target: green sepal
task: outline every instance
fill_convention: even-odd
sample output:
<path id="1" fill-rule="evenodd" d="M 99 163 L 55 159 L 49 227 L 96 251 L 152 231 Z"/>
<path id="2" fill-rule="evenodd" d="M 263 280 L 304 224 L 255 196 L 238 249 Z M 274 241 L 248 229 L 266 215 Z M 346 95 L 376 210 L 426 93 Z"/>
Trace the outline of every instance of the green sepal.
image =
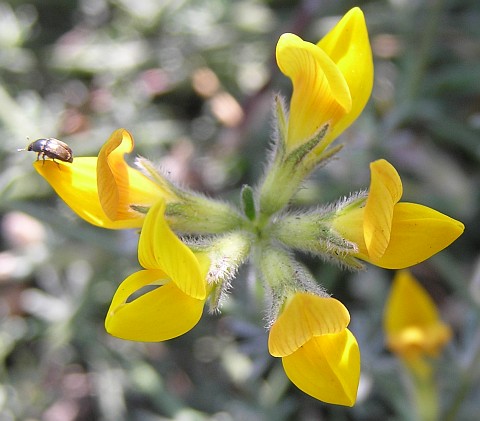
<path id="1" fill-rule="evenodd" d="M 329 124 L 326 124 L 317 131 L 313 137 L 306 142 L 302 144 L 287 155 L 284 162 L 286 167 L 296 168 L 305 158 L 310 152 L 312 152 L 325 136 L 329 128 Z"/>
<path id="2" fill-rule="evenodd" d="M 199 195 L 191 195 L 188 199 L 184 196 L 186 200 L 177 202 L 168 203 L 166 208 L 165 215 L 172 229 L 185 234 L 218 234 L 240 228 L 244 225 L 245 221 L 244 217 L 234 208 L 226 203 L 218 201 Z"/>
<path id="3" fill-rule="evenodd" d="M 318 209 L 302 214 L 286 214 L 276 220 L 270 227 L 270 235 L 278 241 L 290 248 L 310 254 L 319 256 L 326 260 L 336 263 L 342 267 L 352 270 L 360 270 L 365 267 L 355 256 L 358 252 L 358 246 L 354 243 L 344 238 L 335 231 L 332 227 L 331 221 L 335 214 L 336 208 L 329 209 Z"/>
<path id="4" fill-rule="evenodd" d="M 209 295 L 209 313 L 215 313 L 219 312 L 222 304 L 222 301 L 228 291 L 228 287 L 227 287 L 225 282 L 218 282 L 220 283 L 214 284 Z"/>
<path id="5" fill-rule="evenodd" d="M 256 210 L 253 191 L 251 187 L 247 185 L 243 185 L 241 192 L 241 199 L 243 211 L 246 217 L 251 221 L 255 220 L 256 216 Z"/>
<path id="6" fill-rule="evenodd" d="M 282 247 L 263 244 L 259 252 L 255 257 L 256 266 L 260 272 L 261 278 L 265 284 L 265 289 L 269 295 L 270 308 L 267 315 L 268 325 L 276 319 L 287 297 L 296 291 L 307 292 L 321 296 L 328 296 L 324 288 L 318 284 L 306 267 L 294 259 L 293 255 Z"/>
<path id="7" fill-rule="evenodd" d="M 286 206 L 296 192 L 303 181 L 311 172 L 320 161 L 317 156 L 314 160 L 309 158 L 312 154 L 315 148 L 325 136 L 330 126 L 324 124 L 313 137 L 292 151 L 287 155 L 280 159 L 278 150 L 272 163 L 260 188 L 260 211 L 263 217 L 267 217 L 277 212 Z M 328 159 L 339 151 L 339 147 L 332 148 L 332 152 L 328 154 Z M 277 141 L 281 142 L 281 138 Z"/>
<path id="8" fill-rule="evenodd" d="M 224 202 L 212 199 L 198 193 L 187 190 L 176 185 L 165 176 L 148 160 L 139 156 L 136 160 L 137 166 L 151 179 L 162 187 L 163 189 L 172 193 L 172 197 L 167 203 L 165 215 L 171 227 L 176 231 L 186 234 L 216 234 L 243 227 L 245 222 L 244 217 L 232 206 Z M 138 208 L 139 212 L 143 213 L 144 209 Z M 133 210 L 137 210 L 134 206 Z"/>
<path id="9" fill-rule="evenodd" d="M 253 241 L 253 237 L 250 232 L 237 230 L 223 235 L 207 237 L 195 242 L 190 241 L 188 244 L 192 251 L 199 253 L 205 253 L 210 261 L 210 267 L 206 277 L 206 280 L 211 289 L 209 296 L 211 312 L 218 311 L 223 299 L 229 290 L 233 280 L 239 268 L 247 259 L 249 255 Z"/>
<path id="10" fill-rule="evenodd" d="M 145 206 L 132 204 L 130 207 L 133 211 L 146 215 L 148 212 L 150 208 L 151 207 Z"/>
<path id="11" fill-rule="evenodd" d="M 274 152 L 276 153 L 275 160 L 279 162 L 283 160 L 285 154 L 286 148 L 286 144 L 288 125 L 284 101 L 283 102 L 283 98 L 277 95 L 274 100 L 275 100 L 276 129 L 276 134 L 275 132 L 277 150 Z"/>

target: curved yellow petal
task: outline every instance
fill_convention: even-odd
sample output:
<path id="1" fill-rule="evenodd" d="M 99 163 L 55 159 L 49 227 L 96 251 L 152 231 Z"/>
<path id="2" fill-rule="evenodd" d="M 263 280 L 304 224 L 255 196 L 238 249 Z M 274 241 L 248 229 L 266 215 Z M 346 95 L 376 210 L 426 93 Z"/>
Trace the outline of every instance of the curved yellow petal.
<path id="1" fill-rule="evenodd" d="M 409 272 L 404 270 L 397 272 L 393 281 L 391 291 L 386 303 L 384 317 L 384 327 L 388 347 L 401 356 L 407 358 L 423 354 L 435 356 L 451 337 L 451 329 L 441 321 L 438 311 L 433 301 L 426 291 Z"/>
<path id="2" fill-rule="evenodd" d="M 36 161 L 33 165 L 36 170 L 52 187 L 55 191 L 70 208 L 81 218 L 94 225 L 105 228 L 113 229 L 136 228 L 142 225 L 144 217 L 140 214 L 136 214 L 132 213 L 131 218 L 127 220 L 112 221 L 104 212 L 99 199 L 97 188 L 97 175 L 96 171 L 97 161 L 97 157 L 76 157 L 72 163 L 54 162 L 52 160 Z"/>
<path id="3" fill-rule="evenodd" d="M 423 205 L 404 202 L 395 204 L 389 245 L 383 255 L 377 259 L 370 257 L 369 261 L 378 266 L 389 269 L 402 269 L 422 262 L 447 247 L 463 233 L 465 227 L 462 223 L 439 212 Z"/>
<path id="4" fill-rule="evenodd" d="M 323 141 L 329 143 L 337 137 L 357 118 L 365 106 L 371 94 L 373 83 L 373 76 L 374 72 L 372 54 L 365 19 L 363 13 L 359 8 L 355 7 L 345 14 L 338 24 L 324 37 L 317 44 L 332 60 L 343 75 L 348 85 L 352 102 L 351 110 L 336 123 Z"/>
<path id="5" fill-rule="evenodd" d="M 98 156 L 97 167 L 97 176 L 98 192 L 101 205 L 106 215 L 113 221 L 120 220 L 131 219 L 135 212 L 131 210 L 131 205 L 146 206 L 150 206 L 161 198 L 167 198 L 170 193 L 163 190 L 162 188 L 140 172 L 127 165 L 124 159 L 124 154 L 132 152 L 134 145 L 133 138 L 127 130 L 123 129 L 117 129 L 111 136 L 101 149 Z"/>
<path id="6" fill-rule="evenodd" d="M 339 119 L 351 110 L 352 105 L 350 91 L 343 75 L 328 55 L 320 48 L 314 44 L 304 41 L 296 35 L 287 33 L 282 35 L 277 43 L 276 54 L 277 62 L 281 71 L 293 81 L 293 93 L 291 98 L 287 140 L 287 148 L 293 149 L 309 139 L 327 122 L 333 127 Z"/>
<path id="7" fill-rule="evenodd" d="M 384 159 L 370 163 L 371 179 L 369 192 L 365 207 L 364 219 L 363 224 L 365 244 L 367 248 L 370 258 L 377 259 L 383 255 L 390 241 L 391 229 L 394 211 L 394 207 L 401 197 L 403 192 L 401 180 L 397 172 L 393 166 Z"/>
<path id="8" fill-rule="evenodd" d="M 283 366 L 288 377 L 299 389 L 315 398 L 328 403 L 349 406 L 353 406 L 356 400 L 360 374 L 360 354 L 358 345 L 354 336 L 347 328 L 338 333 L 319 336 L 314 337 L 292 354 L 282 358 Z"/>
<path id="9" fill-rule="evenodd" d="M 120 285 L 113 298 L 105 320 L 105 327 L 108 333 L 119 338 L 136 341 L 162 341 L 177 337 L 192 329 L 198 323 L 203 311 L 204 301 L 193 298 L 183 293 L 167 276 L 162 270 L 142 270 L 127 277 Z M 145 290 L 141 289 L 151 286 L 152 288 L 156 285 L 160 285 L 153 289 Z M 143 294 L 135 298 L 135 294 L 143 293 Z"/>
<path id="10" fill-rule="evenodd" d="M 203 300 L 206 296 L 206 284 L 205 277 L 208 270 L 205 259 L 201 260 L 203 264 L 201 268 L 199 261 L 194 254 L 173 232 L 168 225 L 164 217 L 165 207 L 165 201 L 161 200 L 150 208 L 144 222 L 139 241 L 138 252 L 139 262 L 144 268 L 151 269 L 160 269 L 166 273 L 169 277 L 183 293 L 193 298 Z"/>
<path id="11" fill-rule="evenodd" d="M 307 293 L 296 293 L 291 300 L 287 303 L 286 307 L 272 326 L 270 331 L 268 343 L 269 351 L 272 356 L 281 357 L 292 354 L 300 348 L 314 336 L 336 333 L 340 332 L 345 329 L 349 322 L 350 318 L 348 311 L 340 301 L 330 297 L 322 297 Z"/>

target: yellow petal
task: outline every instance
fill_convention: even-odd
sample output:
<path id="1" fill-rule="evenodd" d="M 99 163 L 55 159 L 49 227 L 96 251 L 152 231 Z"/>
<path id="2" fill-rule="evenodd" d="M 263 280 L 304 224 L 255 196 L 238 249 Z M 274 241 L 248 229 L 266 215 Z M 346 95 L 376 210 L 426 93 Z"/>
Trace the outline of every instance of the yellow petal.
<path id="1" fill-rule="evenodd" d="M 328 403 L 349 406 L 353 406 L 356 399 L 360 373 L 360 357 L 359 348 L 355 338 L 347 328 L 338 333 L 319 336 L 314 337 L 292 354 L 282 358 L 283 366 L 289 379 L 302 391 L 315 398 Z"/>
<path id="2" fill-rule="evenodd" d="M 391 229 L 395 204 L 400 200 L 403 191 L 401 181 L 397 172 L 393 166 L 384 159 L 370 163 L 371 179 L 369 193 L 365 206 L 364 223 L 363 222 L 365 244 L 367 248 L 370 258 L 377 259 L 383 255 L 390 241 Z"/>
<path id="3" fill-rule="evenodd" d="M 460 222 L 426 206 L 404 202 L 395 204 L 391 225 L 390 239 L 386 249 L 380 258 L 369 257 L 369 253 L 364 241 L 362 225 L 364 220 L 365 208 L 359 208 L 340 214 L 333 222 L 332 227 L 345 238 L 357 244 L 359 251 L 354 257 L 365 260 L 377 266 L 389 269 L 401 269 L 409 267 L 424 261 L 445 248 L 458 238 L 464 232 L 464 225 Z"/>
<path id="4" fill-rule="evenodd" d="M 425 290 L 408 271 L 399 271 L 396 275 L 385 307 L 384 322 L 384 327 L 387 338 L 387 345 L 393 351 L 407 358 L 419 354 L 435 355 L 451 337 L 450 327 L 441 322 L 439 314 L 434 302 Z"/>
<path id="5" fill-rule="evenodd" d="M 346 209 L 339 212 L 332 221 L 332 228 L 339 234 L 346 239 L 354 243 L 358 246 L 359 252 L 355 257 L 362 258 L 368 258 L 368 252 L 365 245 L 363 224 L 365 211 L 365 207 L 364 206 L 352 209 Z"/>
<path id="6" fill-rule="evenodd" d="M 270 354 L 276 357 L 282 357 L 291 354 L 301 347 L 314 336 L 336 333 L 343 331 L 351 320 L 348 311 L 340 301 L 330 297 L 322 297 L 306 293 L 296 293 L 293 297 L 287 304 L 285 308 L 271 328 L 269 336 L 268 345 Z"/>
<path id="7" fill-rule="evenodd" d="M 364 16 L 360 8 L 356 7 L 349 11 L 333 29 L 317 44 L 332 60 L 343 75 L 349 88 L 352 104 L 350 112 L 340 119 L 331 129 L 324 142 L 329 143 L 354 122 L 365 106 L 371 94 L 373 83 L 373 64 L 371 48 Z"/>
<path id="8" fill-rule="evenodd" d="M 151 269 L 160 269 L 166 273 L 183 293 L 193 298 L 203 300 L 206 296 L 206 283 L 205 278 L 208 267 L 206 260 L 202 260 L 203 266 L 201 267 L 199 261 L 194 254 L 173 232 L 168 225 L 164 217 L 165 207 L 165 202 L 161 200 L 148 210 L 140 236 L 138 250 L 140 263 L 144 268 Z"/>
<path id="9" fill-rule="evenodd" d="M 460 222 L 426 206 L 410 203 L 402 202 L 395 205 L 389 244 L 383 255 L 378 259 L 371 257 L 369 261 L 378 266 L 390 269 L 402 269 L 420 263 L 447 247 L 463 233 L 464 225 Z"/>
<path id="10" fill-rule="evenodd" d="M 35 162 L 34 167 L 41 176 L 45 178 L 55 191 L 76 214 L 91 224 L 105 228 L 115 229 L 132 228 L 141 227 L 144 217 L 140 214 L 131 214 L 131 218 L 127 220 L 112 221 L 104 212 L 99 200 L 97 188 L 97 175 L 96 171 L 97 161 L 97 157 L 76 157 L 72 163 L 56 162 L 49 160 Z"/>
<path id="11" fill-rule="evenodd" d="M 113 221 L 128 219 L 132 219 L 132 212 L 131 205 L 146 206 L 150 206 L 160 198 L 167 198 L 170 194 L 159 187 L 160 186 L 152 181 L 140 172 L 128 166 L 124 159 L 124 155 L 131 152 L 134 146 L 133 139 L 129 132 L 124 129 L 117 129 L 110 137 L 99 152 L 97 164 L 97 174 L 98 192 L 101 205 L 106 215 Z"/>
<path id="12" fill-rule="evenodd" d="M 389 349 L 396 354 L 401 357 L 408 360 L 412 360 L 424 355 L 432 357 L 436 357 L 447 343 L 449 342 L 452 336 L 451 328 L 444 324 L 438 323 L 438 324 L 422 328 L 416 326 L 412 326 L 403 330 L 399 333 L 390 335 L 387 339 L 386 344 Z"/>
<path id="13" fill-rule="evenodd" d="M 385 327 L 387 334 L 396 333 L 409 326 L 414 325 L 427 325 L 437 323 L 439 319 L 439 315 L 436 307 L 433 301 L 426 291 L 408 271 L 404 270 L 397 272 L 392 284 L 390 295 L 386 304 L 385 321 Z"/>
<path id="14" fill-rule="evenodd" d="M 105 324 L 106 330 L 112 335 L 124 339 L 138 341 L 162 341 L 177 337 L 192 329 L 198 323 L 203 311 L 204 301 L 195 299 L 183 293 L 167 276 L 162 270 L 144 270 L 132 274 L 121 283 L 114 296 L 106 317 Z M 159 284 L 156 288 L 146 291 L 141 289 Z M 143 293 L 144 294 L 135 298 L 135 294 Z"/>
<path id="15" fill-rule="evenodd" d="M 351 110 L 352 105 L 350 91 L 343 75 L 328 55 L 320 48 L 314 44 L 304 41 L 296 35 L 286 33 L 282 35 L 277 43 L 276 54 L 278 66 L 282 72 L 292 80 L 293 86 L 293 92 L 291 100 L 287 140 L 287 148 L 293 149 L 313 136 L 324 124 L 328 123 L 332 126 L 343 116 Z"/>

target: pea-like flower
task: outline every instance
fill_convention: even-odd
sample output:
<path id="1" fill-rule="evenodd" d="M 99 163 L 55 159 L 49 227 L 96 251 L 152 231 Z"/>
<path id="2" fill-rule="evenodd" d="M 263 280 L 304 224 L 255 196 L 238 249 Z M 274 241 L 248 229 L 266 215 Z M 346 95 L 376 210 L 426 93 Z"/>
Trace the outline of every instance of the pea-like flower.
<path id="1" fill-rule="evenodd" d="M 384 328 L 386 335 L 386 344 L 389 349 L 403 359 L 410 360 L 425 356 L 433 357 L 438 355 L 445 345 L 450 340 L 452 335 L 450 327 L 441 321 L 436 305 L 427 292 L 407 270 L 397 272 L 395 276 L 385 308 L 384 319 Z"/>
<path id="2" fill-rule="evenodd" d="M 461 235 L 465 226 L 460 222 L 426 206 L 414 203 L 400 202 L 403 191 L 402 182 L 395 168 L 385 160 L 381 159 L 370 164 L 371 176 L 370 186 L 366 202 L 362 199 L 347 204 L 338 211 L 333 221 L 333 226 L 335 230 L 358 247 L 355 257 L 384 268 L 397 269 L 409 267 L 425 260 L 447 247 Z"/>
<path id="3" fill-rule="evenodd" d="M 117 129 L 102 147 L 97 157 L 76 157 L 72 163 L 67 163 L 48 160 L 35 162 L 34 167 L 50 184 L 58 194 L 74 212 L 91 224 L 105 228 L 116 229 L 137 228 L 142 226 L 148 209 L 160 200 L 166 202 L 169 215 L 169 223 L 182 232 L 221 232 L 241 224 L 241 217 L 233 207 L 223 202 L 207 198 L 200 194 L 190 192 L 175 185 L 147 160 L 143 158 L 137 158 L 136 162 L 140 169 L 136 169 L 128 165 L 124 159 L 124 155 L 133 151 L 134 141 L 130 133 L 124 129 Z"/>
<path id="4" fill-rule="evenodd" d="M 55 162 L 48 160 L 35 162 L 34 166 L 38 173 L 44 177 L 58 194 L 76 214 L 91 224 L 105 228 L 117 229 L 142 227 L 145 214 L 133 210 L 134 206 L 141 208 L 147 208 L 161 199 L 165 200 L 174 197 L 173 193 L 147 177 L 140 171 L 128 165 L 124 159 L 124 154 L 132 152 L 134 145 L 134 139 L 126 129 L 116 129 L 99 152 L 98 157 L 76 157 L 72 163 Z"/>
<path id="5" fill-rule="evenodd" d="M 348 311 L 341 302 L 328 296 L 324 297 L 298 291 L 287 300 L 283 310 L 271 328 L 268 343 L 270 354 L 276 357 L 281 357 L 284 369 L 290 380 L 301 390 L 317 399 L 330 403 L 351 406 L 355 403 L 360 373 L 360 355 L 358 345 L 355 338 L 347 328 L 350 318 Z"/>
<path id="6" fill-rule="evenodd" d="M 329 148 L 332 142 L 349 126 L 355 121 L 365 106 L 372 91 L 373 79 L 373 63 L 370 43 L 363 12 L 357 6 L 348 12 L 331 31 L 316 44 L 305 41 L 296 35 L 289 33 L 283 34 L 279 39 L 276 49 L 277 64 L 282 72 L 292 80 L 293 90 L 287 117 L 282 101 L 277 100 L 276 113 L 278 127 L 275 154 L 265 179 L 261 187 L 260 198 L 260 209 L 263 214 L 270 215 L 279 211 L 289 202 L 305 178 L 316 166 L 332 157 L 341 149 L 342 144 Z"/>
<path id="7" fill-rule="evenodd" d="M 371 49 L 363 12 L 356 6 L 348 12 L 331 31 L 316 44 L 305 41 L 293 34 L 283 34 L 278 41 L 276 51 L 277 62 L 281 71 L 293 81 L 293 92 L 290 104 L 287 135 L 286 140 L 287 150 L 291 150 L 312 138 L 325 124 L 329 124 L 329 131 L 323 138 L 315 151 L 319 154 L 342 132 L 356 119 L 363 109 L 371 93 L 373 82 L 373 66 Z"/>
<path id="8" fill-rule="evenodd" d="M 403 270 L 396 273 L 392 284 L 390 293 L 385 306 L 383 322 L 387 348 L 400 358 L 402 365 L 410 376 L 412 381 L 409 385 L 409 389 L 413 388 L 412 397 L 416 412 L 416 419 L 427 420 L 434 420 L 439 419 L 440 404 L 435 375 L 435 366 L 430 359 L 437 356 L 453 336 L 449 326 L 441 321 L 438 310 L 434 302 L 427 292 L 407 270 Z"/>
<path id="9" fill-rule="evenodd" d="M 206 276 L 209 268 L 210 262 L 207 256 L 193 253 L 171 230 L 164 218 L 165 206 L 164 201 L 158 201 L 147 213 L 139 239 L 138 258 L 143 269 L 127 277 L 119 286 L 112 300 L 105 322 L 106 330 L 111 334 L 120 338 L 139 341 L 162 341 L 179 336 L 193 328 L 201 317 L 207 294 Z"/>

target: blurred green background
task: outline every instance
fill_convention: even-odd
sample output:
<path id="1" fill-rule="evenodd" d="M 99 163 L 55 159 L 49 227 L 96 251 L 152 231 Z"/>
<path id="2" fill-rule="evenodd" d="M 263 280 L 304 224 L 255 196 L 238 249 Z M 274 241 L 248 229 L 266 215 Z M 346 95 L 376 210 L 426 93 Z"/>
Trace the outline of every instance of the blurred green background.
<path id="1" fill-rule="evenodd" d="M 329 202 L 369 185 L 368 162 L 384 157 L 394 164 L 404 181 L 404 200 L 426 204 L 464 222 L 467 230 L 454 245 L 411 270 L 439 304 L 443 318 L 454 328 L 454 338 L 436 364 L 443 420 L 475 420 L 480 412 L 480 231 L 478 223 L 480 216 L 480 2 L 475 0 L 305 1 L 148 0 L 0 1 L 0 420 L 84 421 L 235 420 L 413 420 L 408 385 L 398 360 L 385 350 L 381 318 L 393 272 L 372 267 L 354 274 L 303 256 L 320 283 L 347 306 L 352 316 L 351 329 L 358 339 L 362 355 L 362 376 L 357 404 L 352 409 L 324 404 L 302 393 L 286 379 L 280 361 L 267 354 L 263 301 L 253 291 L 247 267 L 240 272 L 221 314 L 206 314 L 190 333 L 165 343 L 145 344 L 116 340 L 105 333 L 102 321 L 117 285 L 138 267 L 136 252 L 138 233 L 100 230 L 80 220 L 57 198 L 48 184 L 32 169 L 35 154 L 16 151 L 39 137 L 56 137 L 70 144 L 76 156 L 94 156 L 115 128 L 126 127 L 136 139 L 136 153 L 159 163 L 184 185 L 237 202 L 242 184 L 256 185 L 264 169 L 270 137 L 273 94 L 291 95 L 290 81 L 275 67 L 275 43 L 282 32 L 293 32 L 315 43 L 351 6 L 360 5 L 366 16 L 375 59 L 375 83 L 372 97 L 360 119 L 340 138 L 346 145 L 340 156 L 312 177 L 296 198 L 297 204 L 312 205 Z"/>

